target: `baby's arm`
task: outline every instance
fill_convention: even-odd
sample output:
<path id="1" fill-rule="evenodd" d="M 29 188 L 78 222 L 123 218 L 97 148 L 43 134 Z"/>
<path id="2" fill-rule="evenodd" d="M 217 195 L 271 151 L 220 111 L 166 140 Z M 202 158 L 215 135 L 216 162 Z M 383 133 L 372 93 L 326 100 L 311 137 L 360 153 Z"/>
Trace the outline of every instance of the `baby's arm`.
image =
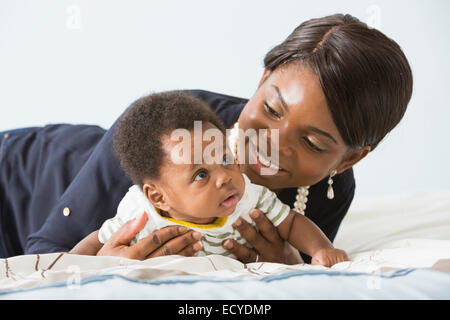
<path id="1" fill-rule="evenodd" d="M 103 245 L 98 239 L 98 234 L 99 230 L 96 230 L 83 239 L 78 243 L 75 246 L 69 253 L 73 254 L 86 255 L 96 255 Z"/>
<path id="2" fill-rule="evenodd" d="M 311 264 L 320 264 L 329 267 L 339 262 L 347 261 L 348 257 L 344 251 L 334 248 L 332 244 L 318 226 L 306 217 L 291 210 L 286 218 L 277 226 L 281 237 L 300 251 L 312 257 Z"/>

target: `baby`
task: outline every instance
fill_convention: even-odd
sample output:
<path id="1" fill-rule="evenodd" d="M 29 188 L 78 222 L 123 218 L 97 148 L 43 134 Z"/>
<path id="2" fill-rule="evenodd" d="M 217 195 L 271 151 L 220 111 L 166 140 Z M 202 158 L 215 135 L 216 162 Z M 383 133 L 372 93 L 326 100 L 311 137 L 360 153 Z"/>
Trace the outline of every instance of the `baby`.
<path id="1" fill-rule="evenodd" d="M 103 244 L 126 222 L 146 212 L 149 218 L 144 228 L 137 234 L 132 243 L 136 242 L 161 228 L 171 225 L 182 225 L 204 234 L 201 240 L 202 248 L 196 255 L 220 254 L 235 257 L 222 247 L 223 239 L 232 238 L 240 243 L 250 246 L 232 225 L 239 217 L 256 226 L 249 214 L 253 208 L 261 209 L 277 228 L 280 236 L 300 251 L 311 256 L 313 260 L 327 266 L 347 260 L 346 252 L 334 248 L 328 239 L 314 223 L 304 216 L 295 212 L 277 198 L 276 194 L 262 186 L 252 184 L 246 175 L 241 174 L 230 150 L 226 145 L 225 129 L 220 121 L 205 103 L 182 92 L 174 91 L 149 95 L 138 100 L 132 105 L 119 122 L 116 129 L 113 143 L 114 149 L 124 170 L 131 178 L 134 184 L 119 204 L 116 216 L 104 222 L 98 233 L 98 241 Z M 200 124 L 203 132 L 211 129 L 219 133 L 213 141 L 195 141 L 194 123 Z M 188 147 L 180 151 L 180 141 L 173 138 L 173 131 L 183 129 L 189 133 Z M 207 152 L 216 141 L 217 137 L 223 138 L 221 152 Z M 195 161 L 194 156 L 201 149 L 202 161 Z M 174 161 L 174 155 L 179 156 L 184 161 Z"/>

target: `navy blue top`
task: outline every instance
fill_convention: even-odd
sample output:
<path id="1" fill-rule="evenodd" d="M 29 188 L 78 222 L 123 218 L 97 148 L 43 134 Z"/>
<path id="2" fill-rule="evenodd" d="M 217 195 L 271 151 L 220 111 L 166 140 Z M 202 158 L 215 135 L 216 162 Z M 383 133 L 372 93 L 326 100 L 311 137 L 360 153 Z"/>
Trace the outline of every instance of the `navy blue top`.
<path id="1" fill-rule="evenodd" d="M 118 205 L 132 183 L 120 167 L 119 162 L 112 150 L 112 138 L 117 120 L 107 132 L 98 126 L 61 124 L 32 128 L 21 133 L 1 137 L 0 152 L 0 234 L 8 256 L 25 254 L 69 251 L 78 242 L 92 232 L 100 228 L 105 220 L 114 216 Z M 353 198 L 355 187 L 353 170 L 349 169 L 333 178 L 334 183 L 335 199 L 329 200 L 326 196 L 328 186 L 327 178 L 310 187 L 306 212 L 306 216 L 316 223 L 332 242 Z M 237 121 L 241 111 L 248 100 L 201 90 L 189 90 L 190 94 L 205 100 L 220 118 L 226 127 L 230 127 Z M 279 195 L 280 200 L 292 206 L 295 200 L 296 188 L 289 188 L 282 191 Z M 63 214 L 64 208 L 69 208 L 70 212 L 68 216 Z"/>

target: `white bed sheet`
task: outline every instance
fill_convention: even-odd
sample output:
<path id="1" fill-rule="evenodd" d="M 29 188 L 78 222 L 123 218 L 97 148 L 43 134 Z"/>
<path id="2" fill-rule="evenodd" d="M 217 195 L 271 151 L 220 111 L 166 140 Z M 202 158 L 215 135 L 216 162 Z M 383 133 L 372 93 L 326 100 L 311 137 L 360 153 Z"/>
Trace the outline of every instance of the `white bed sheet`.
<path id="1" fill-rule="evenodd" d="M 336 237 L 335 245 L 348 251 L 351 261 L 338 264 L 330 268 L 302 264 L 291 266 L 273 263 L 254 263 L 246 265 L 227 257 L 215 256 L 186 258 L 178 256 L 170 256 L 141 261 L 132 260 L 116 257 L 94 257 L 55 253 L 42 255 L 26 255 L 0 260 L 0 299 L 199 299 L 450 299 L 450 190 L 424 194 L 393 196 L 368 199 L 355 199 Z"/>
<path id="2" fill-rule="evenodd" d="M 450 240 L 450 190 L 439 190 L 441 191 L 360 198 L 356 198 L 353 202 L 348 213 L 344 219 L 334 241 L 334 245 L 344 249 L 351 254 L 358 252 L 369 251 L 388 247 L 397 240 L 408 239 L 421 239 Z"/>

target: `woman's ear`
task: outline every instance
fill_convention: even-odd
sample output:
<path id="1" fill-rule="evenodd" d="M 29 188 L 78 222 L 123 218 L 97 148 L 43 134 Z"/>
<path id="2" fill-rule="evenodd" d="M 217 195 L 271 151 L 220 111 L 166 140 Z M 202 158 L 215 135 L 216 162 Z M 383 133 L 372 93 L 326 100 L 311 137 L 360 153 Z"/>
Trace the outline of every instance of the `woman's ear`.
<path id="1" fill-rule="evenodd" d="M 143 191 L 148 200 L 152 203 L 153 206 L 167 212 L 169 211 L 170 207 L 166 200 L 166 198 L 163 193 L 162 191 L 163 191 L 160 187 L 154 184 L 150 183 L 146 184 L 143 185 Z"/>
<path id="2" fill-rule="evenodd" d="M 371 148 L 370 146 L 365 146 L 365 147 L 355 150 L 349 152 L 344 158 L 341 163 L 336 170 L 338 175 L 351 167 L 367 156 L 368 153 L 370 152 Z"/>

